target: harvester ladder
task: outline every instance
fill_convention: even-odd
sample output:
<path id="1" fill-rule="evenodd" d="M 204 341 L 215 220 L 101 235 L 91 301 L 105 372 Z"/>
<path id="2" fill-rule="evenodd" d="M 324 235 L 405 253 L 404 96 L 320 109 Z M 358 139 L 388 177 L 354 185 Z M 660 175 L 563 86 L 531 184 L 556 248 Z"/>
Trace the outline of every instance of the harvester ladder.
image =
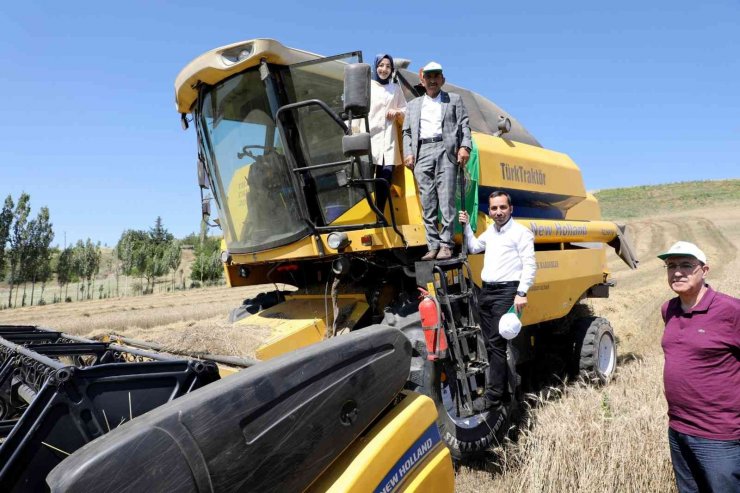
<path id="1" fill-rule="evenodd" d="M 443 314 L 443 323 L 448 341 L 449 349 L 453 354 L 452 360 L 458 378 L 459 386 L 458 390 L 462 396 L 462 400 L 458 400 L 458 404 L 465 412 L 472 412 L 472 403 L 475 398 L 473 394 L 477 375 L 484 374 L 488 366 L 487 355 L 480 334 L 480 325 L 477 296 L 472 279 L 471 271 L 467 258 L 463 256 L 434 262 L 432 270 L 432 276 L 435 288 L 435 293 Z"/>

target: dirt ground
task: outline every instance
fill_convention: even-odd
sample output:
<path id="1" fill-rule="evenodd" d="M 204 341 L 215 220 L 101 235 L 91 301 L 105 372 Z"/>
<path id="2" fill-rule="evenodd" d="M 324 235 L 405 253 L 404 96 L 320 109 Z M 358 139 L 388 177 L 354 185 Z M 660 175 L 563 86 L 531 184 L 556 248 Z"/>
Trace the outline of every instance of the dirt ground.
<path id="1" fill-rule="evenodd" d="M 556 398 L 543 397 L 518 442 L 500 449 L 497 458 L 473 467 L 462 467 L 456 476 L 457 491 L 670 491 L 673 487 L 665 437 L 666 422 L 661 377 L 662 366 L 660 304 L 672 295 L 667 285 L 662 263 L 654 256 L 678 240 L 694 241 L 707 253 L 710 267 L 709 282 L 714 288 L 736 296 L 740 295 L 740 255 L 740 202 L 693 210 L 690 204 L 678 211 L 661 215 L 630 219 L 629 226 L 640 263 L 638 270 L 631 271 L 614 255 L 610 255 L 609 266 L 617 283 L 609 299 L 590 301 L 594 311 L 610 320 L 618 337 L 621 364 L 614 382 L 603 389 L 582 388 L 576 385 L 553 389 Z M 255 348 L 269 335 L 258 330 L 232 327 L 227 321 L 228 312 L 243 300 L 270 286 L 247 288 L 209 288 L 143 296 L 31 307 L 0 311 L 0 324 L 36 324 L 90 337 L 114 333 L 134 338 L 155 341 L 178 350 L 253 357 Z"/>

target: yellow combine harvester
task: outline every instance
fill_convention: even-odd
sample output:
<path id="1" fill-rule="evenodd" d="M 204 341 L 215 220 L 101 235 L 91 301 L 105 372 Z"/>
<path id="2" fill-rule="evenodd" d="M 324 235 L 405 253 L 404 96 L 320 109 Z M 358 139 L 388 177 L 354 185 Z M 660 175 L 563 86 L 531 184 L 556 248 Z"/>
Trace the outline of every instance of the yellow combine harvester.
<path id="1" fill-rule="evenodd" d="M 358 51 L 328 58 L 286 47 L 271 39 L 256 39 L 213 50 L 195 59 L 176 77 L 176 104 L 185 128 L 194 123 L 198 142 L 200 190 L 212 190 L 224 236 L 222 258 L 230 286 L 273 284 L 275 288 L 250 299 L 231 313 L 231 320 L 245 327 L 269 327 L 272 336 L 257 350 L 260 363 L 237 358 L 247 368 L 220 379 L 215 364 L 81 338 L 35 326 L 0 326 L 0 412 L 0 488 L 4 491 L 169 491 L 453 491 L 453 458 L 463 459 L 489 449 L 517 420 L 521 392 L 555 361 L 572 374 L 584 372 L 606 382 L 616 369 L 616 339 L 607 320 L 585 314 L 576 304 L 585 297 L 607 297 L 611 285 L 606 264 L 606 245 L 612 246 L 631 268 L 637 265 L 620 226 L 601 219 L 597 200 L 585 190 L 578 167 L 566 155 L 543 148 L 513 117 L 475 93 L 448 84 L 447 89 L 461 95 L 470 115 L 475 157 L 461 201 L 477 221 L 478 234 L 487 228 L 485 206 L 492 190 L 504 190 L 513 197 L 517 221 L 534 231 L 538 269 L 520 334 L 508 344 L 509 382 L 505 407 L 475 412 L 473 403 L 486 386 L 487 357 L 479 324 L 477 298 L 483 256 L 462 254 L 444 261 L 419 261 L 426 249 L 419 199 L 412 172 L 397 166 L 390 182 L 373 178 L 369 135 L 355 130 L 367 124 L 370 72 Z M 401 67 L 395 76 L 409 99 L 419 94 L 415 75 Z M 373 196 L 377 187 L 390 187 L 388 209 L 377 210 Z M 210 200 L 203 200 L 203 216 L 210 217 Z"/>
<path id="2" fill-rule="evenodd" d="M 199 153 L 198 171 L 201 189 L 211 189 L 218 208 L 218 223 L 224 234 L 222 258 L 230 286 L 273 284 L 275 289 L 248 300 L 231 314 L 231 320 L 246 327 L 269 327 L 272 336 L 256 351 L 259 359 L 269 359 L 344 332 L 386 325 L 402 330 L 412 343 L 413 357 L 406 387 L 430 396 L 438 406 L 440 430 L 454 457 L 462 458 L 485 449 L 500 438 L 516 411 L 521 382 L 555 346 L 570 372 L 586 371 L 606 381 L 616 369 L 616 341 L 611 327 L 604 318 L 577 316 L 574 306 L 585 297 L 607 297 L 610 285 L 605 246 L 611 245 L 632 269 L 637 265 L 620 225 L 601 219 L 597 199 L 585 189 L 579 168 L 567 155 L 543 148 L 513 117 L 476 93 L 448 84 L 445 89 L 461 95 L 467 107 L 480 169 L 469 170 L 470 196 L 478 199 L 478 234 L 486 229 L 487 196 L 496 189 L 512 195 L 516 220 L 534 232 L 538 271 L 524 316 L 522 333 L 510 344 L 509 403 L 503 412 L 473 412 L 472 401 L 485 387 L 486 356 L 477 320 L 476 294 L 483 255 L 460 256 L 449 261 L 418 262 L 426 248 L 419 198 L 412 172 L 398 165 L 389 184 L 373 178 L 368 135 L 354 132 L 348 122 L 366 118 L 370 69 L 356 52 L 326 57 L 287 47 L 271 39 L 255 39 L 209 51 L 186 66 L 175 80 L 176 104 L 184 125 L 195 123 Z M 420 286 L 434 295 L 449 350 L 427 346 L 418 311 Z M 395 74 L 408 100 L 420 94 L 417 75 L 402 68 Z M 385 211 L 378 211 L 372 198 L 376 187 L 390 186 L 390 201 Z M 204 215 L 210 215 L 209 201 L 204 199 Z M 277 289 L 288 284 L 296 290 Z"/>

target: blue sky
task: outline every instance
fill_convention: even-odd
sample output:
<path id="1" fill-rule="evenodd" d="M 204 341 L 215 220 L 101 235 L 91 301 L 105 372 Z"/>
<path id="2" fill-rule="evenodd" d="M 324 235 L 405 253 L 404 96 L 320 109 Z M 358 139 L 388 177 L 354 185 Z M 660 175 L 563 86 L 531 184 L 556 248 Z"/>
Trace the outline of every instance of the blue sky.
<path id="1" fill-rule="evenodd" d="M 0 196 L 30 192 L 34 215 L 40 206 L 49 206 L 58 244 L 89 238 L 113 246 L 125 228 L 147 229 L 159 215 L 170 232 L 180 237 L 198 229 L 200 208 L 196 179 L 194 130 L 182 131 L 174 105 L 174 77 L 191 60 L 209 49 L 247 39 L 270 36 L 287 45 L 326 55 L 361 49 L 368 59 L 380 51 L 412 60 L 412 70 L 433 59 L 443 64 L 448 80 L 486 96 L 517 117 L 544 146 L 569 154 L 582 169 L 588 190 L 689 180 L 740 178 L 740 3 L 736 0 L 711 1 L 531 2 L 376 2 L 333 1 L 321 2 L 192 2 L 130 1 L 126 2 L 30 1 L 0 5 L 0 89 L 4 97 L 0 114 Z"/>

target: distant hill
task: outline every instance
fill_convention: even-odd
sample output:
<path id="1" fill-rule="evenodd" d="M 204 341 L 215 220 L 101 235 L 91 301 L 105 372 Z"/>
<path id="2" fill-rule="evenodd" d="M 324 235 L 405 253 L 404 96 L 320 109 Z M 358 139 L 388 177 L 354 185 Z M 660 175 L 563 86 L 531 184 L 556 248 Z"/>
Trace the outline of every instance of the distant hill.
<path id="1" fill-rule="evenodd" d="M 641 186 L 600 190 L 594 193 L 600 203 L 603 219 L 620 219 L 650 215 L 689 208 L 697 208 L 717 204 L 725 205 L 735 202 L 740 203 L 740 178 L 727 180 L 682 182 L 658 185 Z"/>

